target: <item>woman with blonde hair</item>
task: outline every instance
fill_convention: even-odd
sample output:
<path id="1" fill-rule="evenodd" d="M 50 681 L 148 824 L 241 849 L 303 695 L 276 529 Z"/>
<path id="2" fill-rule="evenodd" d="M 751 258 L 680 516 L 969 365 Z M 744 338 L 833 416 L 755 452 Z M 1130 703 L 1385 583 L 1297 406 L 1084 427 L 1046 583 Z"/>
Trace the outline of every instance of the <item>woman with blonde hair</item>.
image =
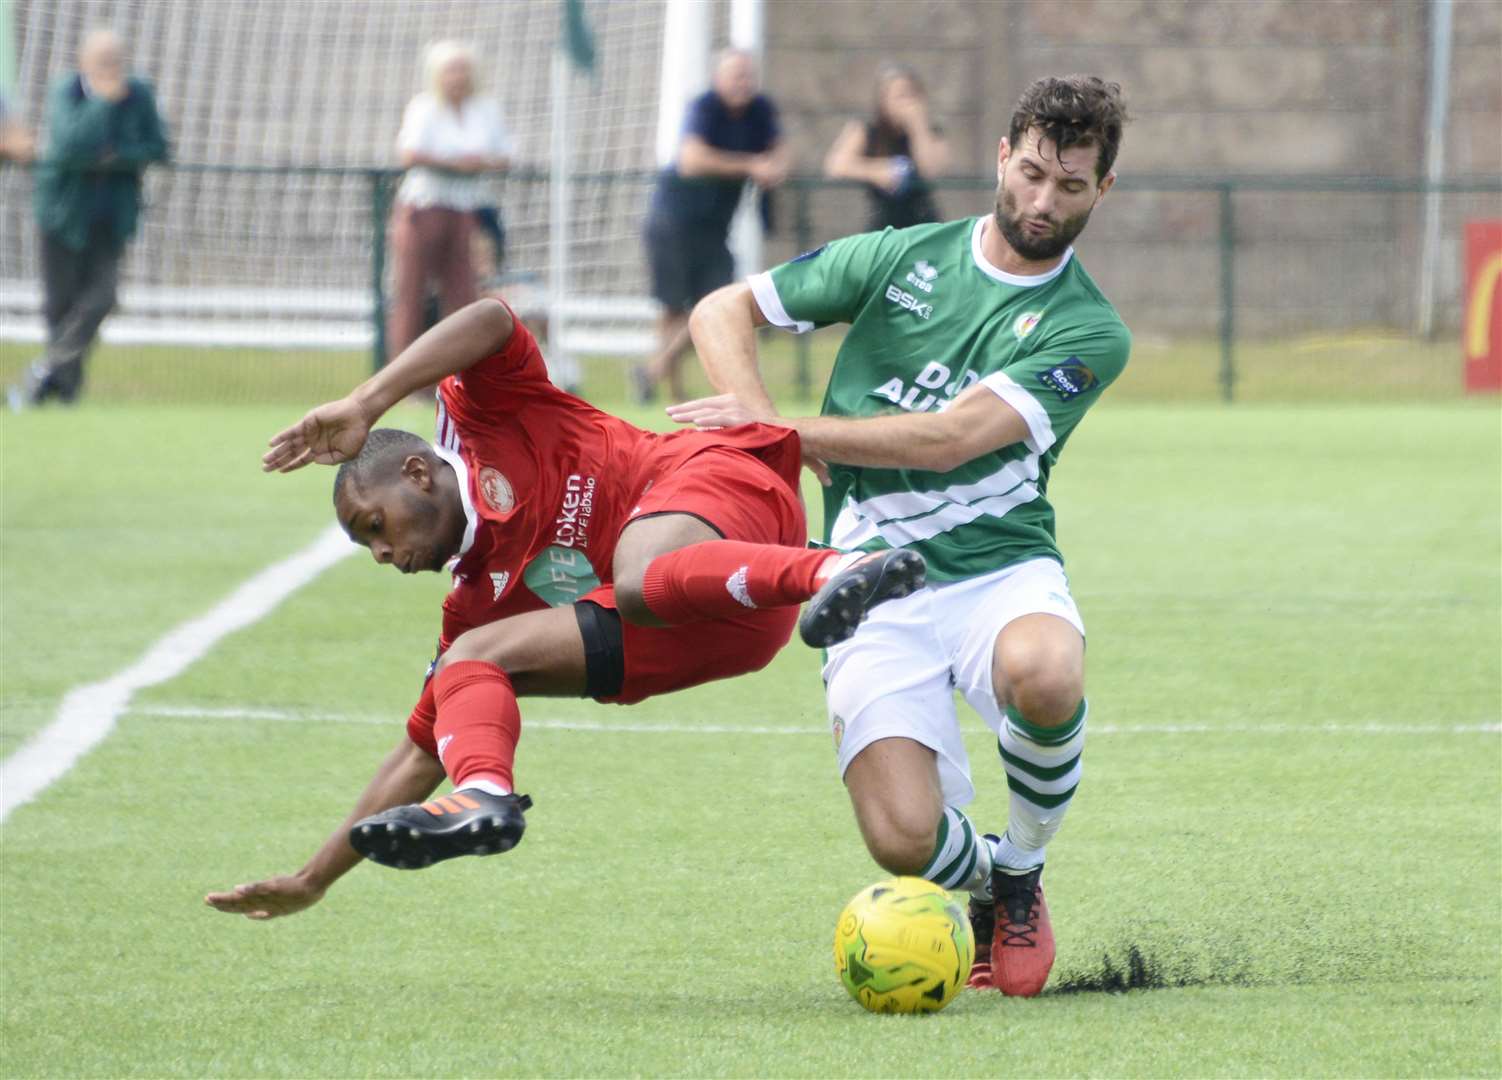
<path id="1" fill-rule="evenodd" d="M 395 198 L 390 237 L 394 271 L 394 288 L 388 323 L 387 354 L 394 358 L 424 330 L 426 295 L 431 282 L 436 287 L 444 316 L 478 298 L 469 248 L 475 212 L 489 203 L 481 175 L 507 169 L 513 148 L 495 101 L 476 94 L 474 53 L 465 43 L 441 40 L 427 47 L 424 62 L 427 89 L 414 97 L 407 106 L 396 143 L 401 164 L 407 171 Z"/>
<path id="2" fill-rule="evenodd" d="M 951 154 L 945 136 L 929 115 L 927 92 L 917 74 L 907 66 L 888 64 L 878 74 L 873 114 L 869 121 L 849 120 L 826 156 L 824 168 L 827 177 L 863 181 L 871 199 L 871 229 L 877 230 L 890 226 L 896 229 L 940 219 L 929 181 L 947 171 Z"/>

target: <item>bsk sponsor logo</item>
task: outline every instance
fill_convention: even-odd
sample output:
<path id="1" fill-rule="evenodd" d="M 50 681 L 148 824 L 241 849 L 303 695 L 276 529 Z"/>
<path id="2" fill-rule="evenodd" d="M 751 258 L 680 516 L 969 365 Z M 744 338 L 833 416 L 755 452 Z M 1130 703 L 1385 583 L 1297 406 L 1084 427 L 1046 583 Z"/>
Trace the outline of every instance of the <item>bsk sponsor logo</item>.
<path id="1" fill-rule="evenodd" d="M 930 318 L 933 311 L 933 304 L 921 300 L 894 284 L 889 284 L 885 293 L 886 300 L 906 310 L 912 311 L 917 316 L 926 320 Z"/>

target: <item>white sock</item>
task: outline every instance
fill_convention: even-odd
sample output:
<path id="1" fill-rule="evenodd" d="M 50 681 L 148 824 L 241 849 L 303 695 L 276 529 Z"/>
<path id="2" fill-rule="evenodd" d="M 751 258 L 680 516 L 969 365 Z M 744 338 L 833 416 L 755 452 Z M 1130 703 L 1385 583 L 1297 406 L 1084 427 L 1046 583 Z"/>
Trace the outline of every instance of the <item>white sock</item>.
<path id="1" fill-rule="evenodd" d="M 502 796 L 509 795 L 510 791 L 501 785 L 484 779 L 475 779 L 465 783 L 462 787 L 455 788 L 455 791 L 470 790 L 480 791 L 495 796 Z"/>
<path id="2" fill-rule="evenodd" d="M 948 890 L 969 891 L 980 881 L 986 882 L 988 889 L 992 858 L 991 843 L 983 836 L 976 834 L 971 823 L 964 813 L 956 807 L 945 806 L 939 824 L 936 847 L 928 865 L 918 874 Z"/>
<path id="3" fill-rule="evenodd" d="M 1042 729 L 1028 723 L 1015 709 L 1009 708 L 998 743 L 1010 791 L 1008 828 L 996 850 L 997 865 L 1005 870 L 1025 871 L 1044 864 L 1047 843 L 1058 830 L 1081 778 L 1081 760 L 1088 706 L 1083 700 L 1071 721 L 1058 729 Z"/>

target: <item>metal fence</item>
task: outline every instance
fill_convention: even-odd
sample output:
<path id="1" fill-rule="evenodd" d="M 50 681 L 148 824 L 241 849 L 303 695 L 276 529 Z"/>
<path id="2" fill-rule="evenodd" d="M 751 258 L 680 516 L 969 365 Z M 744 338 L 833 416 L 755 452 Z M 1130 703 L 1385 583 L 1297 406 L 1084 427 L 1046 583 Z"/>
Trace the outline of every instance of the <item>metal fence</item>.
<path id="1" fill-rule="evenodd" d="M 1161 394 L 1187 379 L 1186 395 L 1233 397 L 1277 366 L 1291 385 L 1376 378 L 1359 348 L 1330 361 L 1309 340 L 1343 335 L 1397 343 L 1392 394 L 1428 377 L 1423 341 L 1454 338 L 1461 316 L 1460 230 L 1468 220 L 1502 217 L 1502 180 L 1488 177 L 1428 183 L 1375 177 L 1272 177 L 1128 176 L 1107 196 L 1080 242 L 1082 260 L 1133 330 L 1140 352 L 1162 354 Z M 377 364 L 383 354 L 387 213 L 399 174 L 396 170 L 176 165 L 150 171 L 142 230 L 126 261 L 123 312 L 106 326 L 118 342 L 367 348 Z M 639 235 L 654 174 L 638 171 L 582 175 L 574 178 L 570 281 L 579 314 L 592 307 L 622 341 L 646 341 L 646 273 Z M 0 337 L 38 339 L 37 274 L 28 170 L 0 169 Z M 765 249 L 770 263 L 867 226 L 866 196 L 858 186 L 799 176 L 776 193 L 775 230 Z M 548 273 L 548 176 L 534 170 L 495 179 L 493 194 L 507 224 L 509 281 L 538 295 Z M 940 207 L 949 216 L 987 212 L 993 200 L 994 180 L 969 177 L 938 182 Z M 1423 272 L 1426 211 L 1435 210 L 1439 257 L 1426 284 Z M 814 365 L 806 335 L 798 344 L 798 383 L 809 392 Z"/>

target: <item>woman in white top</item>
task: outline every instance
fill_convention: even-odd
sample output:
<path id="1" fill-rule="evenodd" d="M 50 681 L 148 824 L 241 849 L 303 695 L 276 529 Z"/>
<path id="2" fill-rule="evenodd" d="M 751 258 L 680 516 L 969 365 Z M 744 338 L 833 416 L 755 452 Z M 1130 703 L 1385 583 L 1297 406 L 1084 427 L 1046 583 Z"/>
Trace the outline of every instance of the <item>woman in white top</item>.
<path id="1" fill-rule="evenodd" d="M 397 193 L 391 229 L 394 287 L 388 322 L 388 356 L 396 356 L 423 331 L 428 283 L 435 282 L 445 316 L 474 300 L 478 295 L 469 252 L 474 212 L 488 202 L 480 174 L 506 170 L 513 149 L 495 101 L 475 94 L 475 60 L 471 48 L 458 42 L 442 41 L 429 46 L 424 59 L 428 89 L 414 97 L 406 108 L 397 143 L 401 165 L 408 170 Z"/>

